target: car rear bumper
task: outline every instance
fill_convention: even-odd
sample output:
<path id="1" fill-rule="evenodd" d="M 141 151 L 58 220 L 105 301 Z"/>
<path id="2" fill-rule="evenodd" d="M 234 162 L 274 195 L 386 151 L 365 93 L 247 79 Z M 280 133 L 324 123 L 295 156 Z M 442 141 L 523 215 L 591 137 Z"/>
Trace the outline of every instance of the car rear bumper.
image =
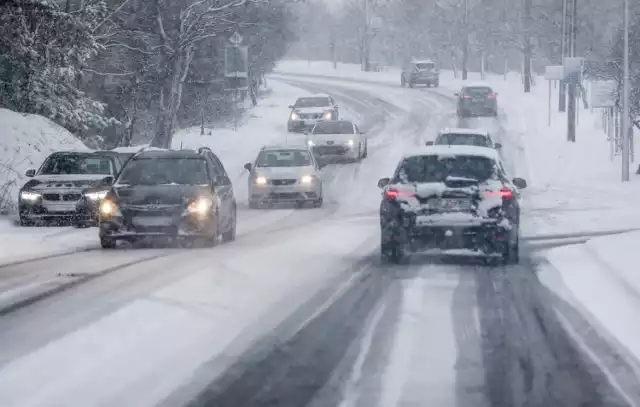
<path id="1" fill-rule="evenodd" d="M 453 225 L 421 226 L 411 227 L 383 228 L 381 241 L 390 243 L 394 242 L 402 245 L 410 252 L 420 252 L 432 250 L 449 250 L 464 249 L 486 254 L 502 253 L 507 245 L 512 242 L 513 234 L 511 227 L 506 227 L 493 222 L 489 222 L 485 224 L 469 226 Z"/>
<path id="2" fill-rule="evenodd" d="M 324 160 L 328 161 L 332 160 L 351 159 L 357 159 L 359 151 L 357 145 L 353 146 L 345 145 L 339 144 L 341 145 L 319 145 L 312 147 L 312 151 L 315 157 Z"/>
<path id="3" fill-rule="evenodd" d="M 424 77 L 413 77 L 411 81 L 415 84 L 425 84 L 438 83 L 439 81 L 439 77 L 437 76 L 426 77 L 422 76 Z"/>
<path id="4" fill-rule="evenodd" d="M 313 128 L 316 124 L 324 120 L 320 119 L 306 119 L 304 120 L 290 120 L 288 123 L 288 128 L 291 130 L 296 130 L 300 131 Z"/>

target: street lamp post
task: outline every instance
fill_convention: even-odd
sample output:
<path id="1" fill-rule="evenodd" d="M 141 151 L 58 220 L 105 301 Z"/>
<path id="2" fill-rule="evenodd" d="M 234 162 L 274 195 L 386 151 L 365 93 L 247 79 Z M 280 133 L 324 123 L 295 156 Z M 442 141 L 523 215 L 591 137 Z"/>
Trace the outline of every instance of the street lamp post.
<path id="1" fill-rule="evenodd" d="M 624 0 L 624 52 L 623 63 L 624 67 L 623 78 L 623 90 L 622 135 L 622 181 L 629 181 L 629 167 L 630 151 L 629 128 L 630 111 L 629 102 L 629 26 L 629 0 Z"/>

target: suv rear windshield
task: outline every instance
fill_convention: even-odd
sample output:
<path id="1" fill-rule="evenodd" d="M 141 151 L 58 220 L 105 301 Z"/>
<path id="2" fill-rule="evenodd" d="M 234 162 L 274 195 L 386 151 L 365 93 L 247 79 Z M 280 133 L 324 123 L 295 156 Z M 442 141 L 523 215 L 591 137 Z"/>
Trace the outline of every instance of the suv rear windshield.
<path id="1" fill-rule="evenodd" d="M 209 183 L 206 161 L 202 158 L 139 158 L 130 161 L 123 169 L 117 183 L 127 185 L 165 185 L 169 184 L 186 185 L 205 185 Z"/>
<path id="2" fill-rule="evenodd" d="M 41 175 L 79 174 L 111 175 L 114 171 L 111 158 L 106 156 L 101 156 L 90 154 L 72 153 L 66 154 L 54 154 L 47 159 L 40 170 Z"/>
<path id="3" fill-rule="evenodd" d="M 417 69 L 422 70 L 430 69 L 434 69 L 435 68 L 435 64 L 433 63 L 416 63 L 415 65 Z"/>
<path id="4" fill-rule="evenodd" d="M 442 145 L 470 145 L 484 147 L 491 147 L 490 143 L 489 138 L 483 135 L 475 134 L 463 134 L 449 133 L 447 134 L 443 134 L 439 136 L 435 144 Z"/>
<path id="5" fill-rule="evenodd" d="M 469 96 L 476 97 L 486 97 L 493 93 L 492 89 L 488 87 L 468 87 L 464 89 L 464 94 Z"/>
<path id="6" fill-rule="evenodd" d="M 424 156 L 415 156 L 406 158 L 397 169 L 394 183 L 419 183 L 442 182 L 448 177 L 461 177 L 474 179 L 483 182 L 489 179 L 497 179 L 497 173 L 495 161 L 486 157 L 463 155 L 451 156 L 426 155 Z"/>
<path id="7" fill-rule="evenodd" d="M 318 123 L 313 130 L 313 134 L 354 134 L 353 123 L 345 122 L 328 121 L 326 122 Z"/>
<path id="8" fill-rule="evenodd" d="M 313 107 L 322 107 L 329 106 L 330 104 L 329 98 L 325 97 L 310 97 L 308 98 L 301 98 L 296 101 L 295 106 L 296 108 Z"/>
<path id="9" fill-rule="evenodd" d="M 256 165 L 258 167 L 303 167 L 311 165 L 311 159 L 308 152 L 299 150 L 272 150 L 268 151 L 263 151 L 259 154 Z"/>

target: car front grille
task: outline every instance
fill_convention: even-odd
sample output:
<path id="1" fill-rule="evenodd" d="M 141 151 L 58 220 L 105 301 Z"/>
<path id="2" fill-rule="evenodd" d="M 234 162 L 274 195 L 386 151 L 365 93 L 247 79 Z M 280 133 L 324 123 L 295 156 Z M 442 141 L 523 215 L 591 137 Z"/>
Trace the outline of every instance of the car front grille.
<path id="1" fill-rule="evenodd" d="M 43 195 L 43 199 L 47 201 L 60 201 L 60 194 L 54 193 L 46 193 L 44 194 Z"/>
<path id="2" fill-rule="evenodd" d="M 308 113 L 306 114 L 300 114 L 300 118 L 304 120 L 309 120 L 313 119 L 315 120 L 320 119 L 324 116 L 323 115 L 322 113 Z"/>
<path id="3" fill-rule="evenodd" d="M 274 185 L 279 186 L 288 185 L 292 185 L 296 183 L 296 179 L 273 179 L 275 180 L 271 180 L 271 184 Z"/>
<path id="4" fill-rule="evenodd" d="M 69 202 L 70 201 L 77 201 L 81 199 L 82 195 L 78 193 L 68 193 L 62 195 L 62 200 L 65 201 Z"/>

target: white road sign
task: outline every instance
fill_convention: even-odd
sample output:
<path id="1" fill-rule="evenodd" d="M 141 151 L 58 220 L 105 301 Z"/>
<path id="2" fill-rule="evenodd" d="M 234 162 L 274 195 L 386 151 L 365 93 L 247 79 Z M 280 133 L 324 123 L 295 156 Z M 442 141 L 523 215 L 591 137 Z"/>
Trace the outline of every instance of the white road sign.
<path id="1" fill-rule="evenodd" d="M 561 64 L 556 66 L 547 66 L 545 67 L 545 71 L 544 78 L 547 80 L 563 80 L 564 78 L 564 68 Z"/>

